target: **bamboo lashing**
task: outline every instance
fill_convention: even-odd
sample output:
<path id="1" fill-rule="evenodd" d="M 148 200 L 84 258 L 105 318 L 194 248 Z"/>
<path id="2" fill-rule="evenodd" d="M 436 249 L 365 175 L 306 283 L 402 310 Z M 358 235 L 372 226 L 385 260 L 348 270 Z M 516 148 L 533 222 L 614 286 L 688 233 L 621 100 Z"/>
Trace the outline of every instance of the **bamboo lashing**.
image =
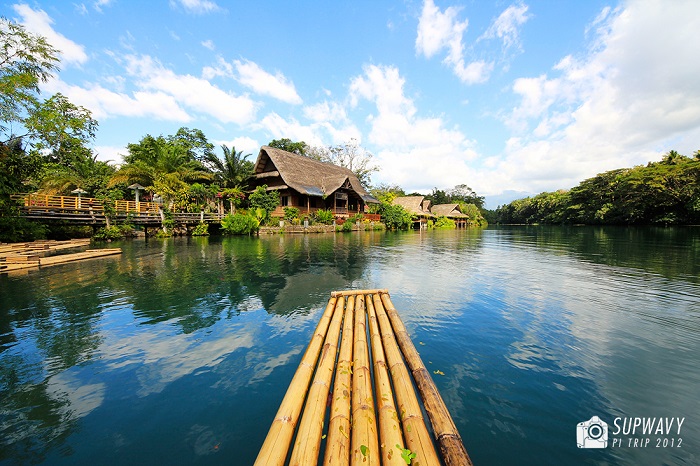
<path id="1" fill-rule="evenodd" d="M 450 414 L 436 386 L 412 342 L 404 325 L 392 303 L 388 294 L 381 294 L 381 300 L 391 321 L 397 341 L 410 368 L 418 389 L 422 397 L 444 460 L 447 466 L 458 465 L 471 465 L 472 463 Z"/>
<path id="2" fill-rule="evenodd" d="M 376 403 L 377 401 L 380 435 L 380 448 L 382 463 L 384 465 L 405 466 L 405 461 L 401 456 L 401 452 L 397 451 L 395 445 L 404 445 L 398 414 L 396 409 L 387 366 L 385 359 L 382 342 L 375 310 L 371 297 L 366 295 L 366 304 L 370 329 L 370 334 L 374 368 Z"/>
<path id="3" fill-rule="evenodd" d="M 423 466 L 437 466 L 442 464 L 423 415 L 423 406 L 428 414 L 445 465 L 472 465 L 461 439 L 429 373 L 423 364 L 385 289 L 334 291 L 278 410 L 256 460 L 255 465 L 310 465 L 373 466 L 415 464 Z M 327 436 L 322 436 L 326 414 L 328 418 Z M 319 457 L 323 444 L 326 437 L 324 458 Z M 419 391 L 414 390 L 414 380 Z"/>
<path id="4" fill-rule="evenodd" d="M 351 398 L 354 328 L 354 308 L 355 296 L 349 295 L 344 317 L 341 344 L 339 353 L 332 398 L 329 424 L 327 438 L 327 444 L 324 461 L 324 465 L 348 465 L 350 456 L 350 419 L 351 409 L 350 402 Z"/>
<path id="5" fill-rule="evenodd" d="M 336 298 L 331 297 L 299 366 L 282 401 L 274 420 L 255 462 L 255 466 L 265 466 L 284 465 L 289 448 L 308 388 L 312 376 L 335 308 Z"/>
<path id="6" fill-rule="evenodd" d="M 337 347 L 343 316 L 344 298 L 340 296 L 337 300 L 334 312 L 321 353 L 314 379 L 309 392 L 290 462 L 290 466 L 301 466 L 316 463 L 319 453 L 325 412 L 337 354 Z"/>

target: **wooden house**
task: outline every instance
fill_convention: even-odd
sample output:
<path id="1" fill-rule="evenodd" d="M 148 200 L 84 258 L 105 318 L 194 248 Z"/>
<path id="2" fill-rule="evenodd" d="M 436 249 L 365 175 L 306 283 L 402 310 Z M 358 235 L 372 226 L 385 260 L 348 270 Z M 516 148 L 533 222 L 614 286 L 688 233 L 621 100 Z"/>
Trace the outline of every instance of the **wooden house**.
<path id="1" fill-rule="evenodd" d="M 295 207 L 303 214 L 310 214 L 318 210 L 331 210 L 337 218 L 346 218 L 357 213 L 366 213 L 368 205 L 380 203 L 364 189 L 355 175 L 348 169 L 335 165 L 267 146 L 262 146 L 256 161 L 250 185 L 252 189 L 267 184 L 267 190 L 278 190 L 280 194 L 280 204 L 276 210 L 272 212 L 272 216 L 284 217 L 284 207 Z"/>
<path id="2" fill-rule="evenodd" d="M 402 197 L 398 197 L 393 200 L 393 204 L 401 206 L 414 217 L 414 228 L 425 228 L 427 225 L 427 220 L 434 217 L 430 210 L 430 201 L 425 199 L 424 196 L 404 196 Z"/>
<path id="3" fill-rule="evenodd" d="M 460 211 L 458 204 L 440 204 L 432 206 L 431 211 L 435 216 L 443 216 L 451 219 L 455 221 L 457 228 L 465 228 L 468 224 L 469 217 L 465 214 Z"/>

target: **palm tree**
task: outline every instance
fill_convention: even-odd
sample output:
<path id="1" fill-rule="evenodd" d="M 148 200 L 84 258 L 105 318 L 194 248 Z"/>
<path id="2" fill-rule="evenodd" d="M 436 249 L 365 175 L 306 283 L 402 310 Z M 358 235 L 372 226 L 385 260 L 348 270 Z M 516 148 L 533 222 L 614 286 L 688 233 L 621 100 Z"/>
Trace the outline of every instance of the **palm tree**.
<path id="1" fill-rule="evenodd" d="M 246 159 L 253 154 L 243 155 L 243 151 L 236 151 L 234 145 L 230 149 L 225 145 L 221 145 L 224 157 L 223 160 L 214 154 L 208 154 L 205 158 L 205 162 L 214 173 L 215 178 L 223 188 L 237 188 L 241 190 L 245 189 L 248 183 L 248 179 L 252 174 L 254 166 L 252 162 Z"/>
<path id="2" fill-rule="evenodd" d="M 110 178 L 109 187 L 121 183 L 131 184 L 136 183 L 146 186 L 147 190 L 159 195 L 166 201 L 172 200 L 175 192 L 187 188 L 187 183 L 212 181 L 213 176 L 200 162 L 193 160 L 182 146 L 169 144 L 164 140 L 156 140 L 148 154 L 147 158 L 132 156 L 127 159 L 131 161 L 122 167 Z"/>

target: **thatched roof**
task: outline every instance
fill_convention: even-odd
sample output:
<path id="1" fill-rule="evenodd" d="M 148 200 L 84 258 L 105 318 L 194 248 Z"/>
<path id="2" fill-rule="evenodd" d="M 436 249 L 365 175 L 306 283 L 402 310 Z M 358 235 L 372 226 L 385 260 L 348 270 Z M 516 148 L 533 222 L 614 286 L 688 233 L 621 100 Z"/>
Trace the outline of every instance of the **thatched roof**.
<path id="1" fill-rule="evenodd" d="M 402 207 L 408 212 L 414 215 L 429 217 L 433 216 L 430 212 L 422 209 L 423 202 L 424 200 L 424 196 L 404 196 L 402 197 L 398 197 L 393 200 L 393 205 L 398 205 Z"/>
<path id="2" fill-rule="evenodd" d="M 322 162 L 303 156 L 268 146 L 262 146 L 255 165 L 254 174 L 276 171 L 287 186 L 302 194 L 321 197 L 332 193 L 344 185 L 348 180 L 353 190 L 366 202 L 374 204 L 379 202 L 365 190 L 353 172 L 346 168 L 328 163 Z"/>
<path id="3" fill-rule="evenodd" d="M 431 211 L 434 215 L 438 216 L 442 216 L 454 218 L 468 218 L 468 216 L 462 213 L 459 209 L 459 204 L 440 204 L 432 206 Z"/>

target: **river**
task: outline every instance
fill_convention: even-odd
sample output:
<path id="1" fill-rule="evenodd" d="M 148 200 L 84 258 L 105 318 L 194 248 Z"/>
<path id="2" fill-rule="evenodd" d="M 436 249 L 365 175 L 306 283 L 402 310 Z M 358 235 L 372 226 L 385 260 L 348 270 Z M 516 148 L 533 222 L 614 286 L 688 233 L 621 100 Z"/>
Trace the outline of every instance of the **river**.
<path id="1" fill-rule="evenodd" d="M 391 232 L 123 241 L 109 246 L 123 248 L 123 255 L 45 268 L 25 275 L 0 276 L 0 464 L 252 464 L 332 289 L 387 288 L 447 404 L 475 464 L 700 464 L 700 228 L 505 227 L 467 230 L 395 233 Z M 586 446 L 601 446 L 601 432 L 584 423 L 595 415 L 608 424 L 606 448 L 578 448 L 576 434 L 585 434 Z M 654 430 L 644 433 L 641 426 L 653 422 Z M 640 420 L 634 434 L 625 429 Z"/>

